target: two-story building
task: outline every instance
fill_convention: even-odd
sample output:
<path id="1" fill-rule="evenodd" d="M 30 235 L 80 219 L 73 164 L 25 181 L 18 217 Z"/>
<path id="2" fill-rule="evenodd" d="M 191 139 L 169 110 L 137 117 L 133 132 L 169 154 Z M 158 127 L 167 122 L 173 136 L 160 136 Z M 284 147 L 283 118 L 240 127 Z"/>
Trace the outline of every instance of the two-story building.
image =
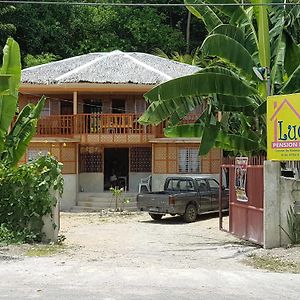
<path id="1" fill-rule="evenodd" d="M 92 53 L 25 69 L 22 72 L 22 83 L 20 89 L 20 108 L 30 102 L 35 103 L 43 94 L 48 98 L 38 125 L 37 133 L 29 147 L 25 160 L 34 159 L 39 152 L 45 153 L 50 152 L 64 164 L 63 171 L 65 182 L 65 190 L 62 202 L 62 209 L 68 209 L 77 204 L 78 193 L 100 193 L 109 189 L 112 175 L 116 175 L 121 185 L 131 192 L 137 192 L 140 179 L 152 174 L 152 186 L 154 190 L 161 189 L 165 177 L 170 174 L 191 173 L 219 173 L 221 152 L 215 148 L 205 157 L 198 157 L 199 139 L 170 139 L 163 136 L 163 125 L 155 126 L 145 126 L 138 123 L 138 118 L 145 110 L 147 105 L 142 95 L 156 85 L 168 80 L 197 72 L 199 68 L 144 53 L 114 51 L 109 53 Z M 194 121 L 192 113 L 184 122 Z"/>

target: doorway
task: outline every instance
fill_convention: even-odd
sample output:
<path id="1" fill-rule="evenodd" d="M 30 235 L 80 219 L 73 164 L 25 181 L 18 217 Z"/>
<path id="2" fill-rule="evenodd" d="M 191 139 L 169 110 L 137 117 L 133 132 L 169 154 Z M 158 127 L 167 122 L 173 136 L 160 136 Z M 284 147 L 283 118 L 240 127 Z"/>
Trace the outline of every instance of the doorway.
<path id="1" fill-rule="evenodd" d="M 60 104 L 60 114 L 63 115 L 72 115 L 73 113 L 73 103 L 64 101 L 61 101 Z"/>
<path id="2" fill-rule="evenodd" d="M 128 191 L 129 167 L 129 148 L 105 148 L 104 151 L 104 190 L 108 190 L 113 185 L 117 186 L 122 187 Z M 112 182 L 112 176 L 115 175 L 117 179 L 116 181 Z"/>
<path id="3" fill-rule="evenodd" d="M 125 107 L 125 100 L 121 99 L 112 99 L 112 113 L 117 113 L 115 114 L 121 113 L 119 114 L 124 113 L 125 113 L 126 108 Z"/>
<path id="4" fill-rule="evenodd" d="M 84 99 L 83 110 L 84 114 L 94 114 L 92 113 L 98 114 L 102 112 L 102 101 L 97 99 L 86 99 L 85 101 Z"/>

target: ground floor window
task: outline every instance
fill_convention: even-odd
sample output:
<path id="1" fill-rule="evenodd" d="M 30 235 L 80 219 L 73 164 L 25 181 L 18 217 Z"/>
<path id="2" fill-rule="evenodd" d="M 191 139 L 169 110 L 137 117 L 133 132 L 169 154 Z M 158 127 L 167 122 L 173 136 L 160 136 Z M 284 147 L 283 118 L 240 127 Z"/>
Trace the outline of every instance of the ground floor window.
<path id="1" fill-rule="evenodd" d="M 102 172 L 102 154 L 101 150 L 99 146 L 82 146 L 81 144 L 80 148 L 79 161 L 79 170 L 82 174 L 83 173 Z"/>
<path id="2" fill-rule="evenodd" d="M 30 162 L 35 160 L 41 156 L 47 155 L 49 152 L 49 150 L 47 149 L 29 149 L 27 153 L 27 161 Z"/>
<path id="3" fill-rule="evenodd" d="M 151 148 L 149 147 L 134 147 L 130 149 L 130 171 L 133 172 L 141 172 L 150 173 L 151 171 L 152 157 Z"/>
<path id="4" fill-rule="evenodd" d="M 198 155 L 198 148 L 179 148 L 179 173 L 200 173 L 200 159 Z"/>

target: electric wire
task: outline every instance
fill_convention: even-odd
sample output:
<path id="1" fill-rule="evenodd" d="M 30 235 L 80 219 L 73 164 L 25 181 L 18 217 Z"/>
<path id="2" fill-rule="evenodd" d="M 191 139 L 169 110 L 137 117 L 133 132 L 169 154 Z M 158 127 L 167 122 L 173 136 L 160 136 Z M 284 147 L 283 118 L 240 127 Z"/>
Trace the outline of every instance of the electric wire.
<path id="1" fill-rule="evenodd" d="M 209 7 L 228 6 L 232 7 L 233 6 L 241 6 L 245 7 L 258 6 L 284 6 L 282 7 L 291 6 L 299 6 L 300 2 L 298 3 L 291 2 L 287 3 L 287 2 L 280 3 L 276 2 L 264 3 L 251 3 L 243 2 L 239 3 L 235 2 L 229 3 L 197 3 L 189 5 L 182 3 L 119 3 L 111 2 L 113 3 L 106 2 L 100 3 L 102 2 L 76 2 L 54 1 L 34 1 L 28 0 L 30 1 L 22 0 L 18 1 L 14 0 L 8 1 L 10 0 L 0 0 L 0 3 L 5 4 L 13 4 L 15 5 L 20 4 L 49 5 L 61 5 L 78 6 L 82 6 L 117 7 L 175 7 L 199 6 L 198 7 L 204 6 Z"/>

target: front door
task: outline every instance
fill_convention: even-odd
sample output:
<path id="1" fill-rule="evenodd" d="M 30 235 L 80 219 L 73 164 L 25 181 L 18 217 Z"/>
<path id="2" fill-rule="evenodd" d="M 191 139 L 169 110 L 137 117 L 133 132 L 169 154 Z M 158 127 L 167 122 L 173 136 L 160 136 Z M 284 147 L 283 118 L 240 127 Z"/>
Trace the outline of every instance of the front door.
<path id="1" fill-rule="evenodd" d="M 108 191 L 111 186 L 117 186 L 122 187 L 127 190 L 129 185 L 129 148 L 105 148 L 104 151 L 104 189 Z"/>

